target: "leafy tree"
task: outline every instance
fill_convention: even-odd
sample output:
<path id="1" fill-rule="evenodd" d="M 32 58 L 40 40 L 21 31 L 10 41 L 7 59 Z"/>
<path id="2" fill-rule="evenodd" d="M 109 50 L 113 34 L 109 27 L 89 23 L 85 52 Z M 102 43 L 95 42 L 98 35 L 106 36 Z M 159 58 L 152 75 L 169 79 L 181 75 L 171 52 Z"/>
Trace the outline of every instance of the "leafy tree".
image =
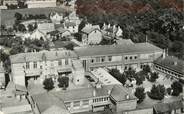
<path id="1" fill-rule="evenodd" d="M 120 82 L 121 82 L 124 86 L 127 80 L 126 76 L 123 74 L 122 75 L 118 69 L 110 69 L 109 71 L 109 75 L 110 74 Z"/>
<path id="2" fill-rule="evenodd" d="M 149 93 L 148 91 L 148 96 L 153 99 L 160 100 L 162 100 L 164 97 L 166 91 L 164 85 L 159 85 L 161 84 L 157 85 L 154 84 L 152 87 L 151 91 Z"/>
<path id="3" fill-rule="evenodd" d="M 172 83 L 171 87 L 173 91 L 172 94 L 173 96 L 177 96 L 181 93 L 183 92 L 183 85 L 178 81 L 176 81 Z"/>
<path id="4" fill-rule="evenodd" d="M 144 100 L 146 96 L 145 89 L 142 87 L 137 87 L 135 93 L 134 93 L 137 98 L 139 99 L 138 102 L 139 103 L 140 103 Z"/>
<path id="5" fill-rule="evenodd" d="M 24 51 L 24 46 L 22 45 L 15 45 L 15 47 L 14 45 L 10 51 L 11 56 L 12 55 L 20 53 L 23 53 Z"/>
<path id="6" fill-rule="evenodd" d="M 52 79 L 53 78 L 46 78 L 43 83 L 45 89 L 48 91 L 52 90 L 54 87 L 54 83 Z"/>
<path id="7" fill-rule="evenodd" d="M 32 24 L 29 24 L 28 27 L 28 31 L 30 32 L 34 31 L 35 28 L 34 27 Z"/>
<path id="8" fill-rule="evenodd" d="M 143 71 L 147 74 L 151 72 L 150 66 L 149 65 L 145 65 L 143 68 Z"/>
<path id="9" fill-rule="evenodd" d="M 18 31 L 23 32 L 27 31 L 26 30 L 26 28 L 23 24 L 19 24 L 18 27 Z"/>
<path id="10" fill-rule="evenodd" d="M 66 89 L 69 85 L 69 77 L 59 77 L 58 80 L 59 84 L 57 85 L 61 88 Z"/>
<path id="11" fill-rule="evenodd" d="M 151 82 L 155 82 L 159 77 L 158 78 L 158 73 L 154 72 L 149 74 L 152 76 L 150 76 L 149 81 Z"/>
<path id="12" fill-rule="evenodd" d="M 22 20 L 22 16 L 23 18 L 22 14 L 18 13 L 17 11 L 14 16 L 16 19 L 17 20 Z"/>
<path id="13" fill-rule="evenodd" d="M 134 79 L 136 79 L 136 84 L 139 85 L 143 84 L 143 78 L 140 76 L 138 76 Z"/>

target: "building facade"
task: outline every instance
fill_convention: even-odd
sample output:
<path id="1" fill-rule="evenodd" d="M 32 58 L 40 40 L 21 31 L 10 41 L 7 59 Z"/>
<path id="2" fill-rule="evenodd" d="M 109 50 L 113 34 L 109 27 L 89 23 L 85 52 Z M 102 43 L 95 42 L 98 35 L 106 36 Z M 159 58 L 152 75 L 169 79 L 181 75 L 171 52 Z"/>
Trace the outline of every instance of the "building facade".
<path id="1" fill-rule="evenodd" d="M 23 85 L 24 86 L 28 84 L 29 80 L 40 80 L 42 83 L 45 78 L 53 78 L 53 80 L 57 80 L 58 77 L 63 75 L 72 73 L 73 69 L 73 65 L 72 60 L 75 60 L 77 56 L 76 55 L 75 53 L 71 51 L 64 50 L 62 51 L 49 51 L 39 52 L 23 53 L 11 56 L 10 59 L 11 63 L 11 67 L 12 71 L 11 70 L 12 75 L 12 79 L 15 84 Z M 78 85 L 81 82 L 83 82 L 82 79 L 84 77 L 81 70 L 79 69 L 76 69 L 74 70 L 81 73 L 79 77 L 77 74 L 74 74 L 76 79 L 75 79 Z M 79 70 L 80 71 L 77 71 L 75 70 Z M 79 61 L 78 65 L 80 63 Z"/>
<path id="2" fill-rule="evenodd" d="M 56 7 L 56 0 L 27 0 L 26 3 L 28 8 L 41 8 L 52 7 Z"/>
<path id="3" fill-rule="evenodd" d="M 3 66 L 1 62 L 0 63 L 0 88 L 5 88 L 5 71 Z"/>
<path id="4" fill-rule="evenodd" d="M 77 48 L 74 50 L 77 54 L 79 57 L 79 59 L 83 61 L 83 66 L 86 71 L 90 71 L 96 68 L 102 67 L 109 68 L 109 69 L 116 68 L 122 72 L 131 68 L 136 70 L 138 71 L 142 69 L 145 65 L 149 65 L 152 66 L 153 61 L 162 56 L 163 52 L 163 50 L 151 44 L 147 43 L 136 43 L 138 44 L 126 45 L 114 45 L 108 46 L 110 45 L 103 46 L 99 46 L 83 47 Z"/>

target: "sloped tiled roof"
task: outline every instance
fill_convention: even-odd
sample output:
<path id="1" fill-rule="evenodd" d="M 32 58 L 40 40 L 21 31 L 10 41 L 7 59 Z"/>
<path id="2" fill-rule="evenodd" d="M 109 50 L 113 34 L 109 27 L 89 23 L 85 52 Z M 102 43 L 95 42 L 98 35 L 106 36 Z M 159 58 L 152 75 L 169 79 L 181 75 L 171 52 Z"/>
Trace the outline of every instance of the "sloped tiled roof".
<path id="1" fill-rule="evenodd" d="M 42 61 L 46 59 L 47 60 L 51 60 L 49 61 L 65 58 L 74 58 L 78 56 L 72 51 L 66 50 L 62 51 L 48 51 L 38 52 L 22 53 L 10 56 L 10 60 L 12 64 L 15 63 L 20 63 L 31 62 L 38 61 Z"/>
<path id="2" fill-rule="evenodd" d="M 129 45 L 105 45 L 97 46 L 83 47 L 75 48 L 75 51 L 79 57 L 87 57 L 92 56 L 109 55 L 126 54 L 129 53 L 133 54 L 138 53 L 145 53 L 161 51 L 163 50 L 149 43 L 135 43 L 137 44 Z"/>
<path id="3" fill-rule="evenodd" d="M 99 30 L 100 32 L 99 26 L 98 25 L 95 25 L 91 26 L 85 26 L 81 31 L 84 33 L 88 34 L 95 30 Z"/>

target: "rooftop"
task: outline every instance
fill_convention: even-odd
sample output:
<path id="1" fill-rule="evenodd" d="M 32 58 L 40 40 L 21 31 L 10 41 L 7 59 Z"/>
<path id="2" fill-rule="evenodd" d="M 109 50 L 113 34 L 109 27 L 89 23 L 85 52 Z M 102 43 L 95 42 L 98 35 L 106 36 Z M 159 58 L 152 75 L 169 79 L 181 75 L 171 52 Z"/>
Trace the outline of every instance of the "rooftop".
<path id="1" fill-rule="evenodd" d="M 125 54 L 132 53 L 130 54 L 139 53 L 143 53 L 154 52 L 161 51 L 163 50 L 149 43 L 135 43 L 137 44 L 129 45 L 102 45 L 98 46 L 84 47 L 75 48 L 75 52 L 79 55 L 77 56 L 84 57 L 95 56 L 106 55 L 110 55 Z"/>
<path id="2" fill-rule="evenodd" d="M 76 26 L 76 23 L 72 22 L 71 22 L 66 22 L 64 23 L 66 27 L 68 27 L 73 26 L 71 27 Z"/>
<path id="3" fill-rule="evenodd" d="M 74 58 L 78 56 L 72 51 L 67 50 L 63 50 L 61 51 L 46 51 L 38 52 L 22 53 L 10 56 L 11 63 L 20 63 L 31 62 L 38 61 L 49 60 L 51 61 L 59 59 L 68 58 Z"/>
<path id="4" fill-rule="evenodd" d="M 97 25 L 86 25 L 81 31 L 84 33 L 88 34 L 95 30 L 100 30 L 100 27 Z"/>
<path id="5" fill-rule="evenodd" d="M 166 68 L 173 70 L 182 74 L 184 74 L 184 61 L 178 59 L 178 58 L 171 56 L 166 56 L 165 58 L 161 57 L 159 58 L 155 61 L 153 62 L 156 64 L 160 65 L 164 67 L 168 67 Z"/>
<path id="6" fill-rule="evenodd" d="M 121 85 L 114 85 L 114 86 L 111 91 L 111 96 L 114 100 L 118 102 L 118 101 L 133 100 L 137 98 L 124 87 Z"/>
<path id="7" fill-rule="evenodd" d="M 67 90 L 63 92 L 57 92 L 53 93 L 55 96 L 63 100 L 64 101 L 71 101 L 76 100 L 87 99 L 92 98 L 94 97 L 106 96 L 108 95 L 108 91 L 106 87 L 99 88 L 95 88 L 89 87 L 91 88 L 83 88 L 71 90 Z M 95 92 L 95 96 L 94 95 L 94 90 Z"/>

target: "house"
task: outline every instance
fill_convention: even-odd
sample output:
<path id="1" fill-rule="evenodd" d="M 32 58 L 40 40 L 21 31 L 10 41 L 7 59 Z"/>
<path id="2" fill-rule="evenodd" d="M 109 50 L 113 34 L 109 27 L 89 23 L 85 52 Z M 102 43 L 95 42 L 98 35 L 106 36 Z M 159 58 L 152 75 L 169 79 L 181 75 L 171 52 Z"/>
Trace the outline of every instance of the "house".
<path id="1" fill-rule="evenodd" d="M 3 0 L 3 4 L 4 6 L 9 5 L 18 5 L 18 0 Z"/>
<path id="2" fill-rule="evenodd" d="M 175 102 L 165 103 L 159 103 L 155 105 L 153 109 L 154 109 L 154 114 L 182 114 L 182 110 L 183 106 L 182 101 L 173 101 Z"/>
<path id="3" fill-rule="evenodd" d="M 27 93 L 25 91 L 26 88 L 19 86 L 15 85 L 12 81 L 10 81 L 7 86 L 6 89 L 7 90 L 1 91 L 0 100 L 1 98 L 0 109 L 3 113 L 4 114 L 26 114 L 24 113 L 29 114 L 33 114 L 31 106 L 26 98 Z"/>
<path id="4" fill-rule="evenodd" d="M 38 29 L 45 34 L 49 32 L 56 30 L 55 29 L 54 23 L 38 23 L 37 25 L 37 29 Z"/>
<path id="5" fill-rule="evenodd" d="M 125 112 L 131 110 L 135 110 L 137 106 L 137 99 L 134 95 L 129 93 L 122 85 L 116 85 L 112 88 L 111 92 L 110 97 L 112 104 L 112 109 L 116 112 Z"/>
<path id="6" fill-rule="evenodd" d="M 61 20 L 62 22 L 64 18 L 63 15 L 63 14 L 55 12 L 54 12 L 50 14 L 50 21 L 51 19 L 52 23 L 57 24 L 61 24 Z"/>
<path id="7" fill-rule="evenodd" d="M 37 29 L 33 31 L 34 32 L 28 33 L 26 36 L 25 34 L 25 38 L 36 39 L 40 40 L 41 39 L 46 40 L 46 37 L 45 32 L 44 34 L 41 30 Z"/>
<path id="8" fill-rule="evenodd" d="M 74 49 L 79 58 L 79 59 L 83 61 L 83 66 L 86 71 L 90 71 L 101 67 L 110 68 L 108 69 L 116 68 L 122 72 L 125 70 L 131 69 L 135 69 L 137 71 L 141 70 L 145 65 L 148 65 L 152 67 L 152 62 L 161 56 L 162 56 L 163 52 L 163 50 L 149 43 L 134 43 L 136 44 L 128 45 L 107 45 L 95 46 L 79 47 Z"/>
<path id="9" fill-rule="evenodd" d="M 72 34 L 74 33 L 78 33 L 78 25 L 76 23 L 67 21 L 66 23 L 65 21 L 63 25 L 65 30 L 69 30 Z"/>
<path id="10" fill-rule="evenodd" d="M 53 80 L 57 80 L 58 77 L 64 74 L 72 74 L 75 76 L 70 78 L 77 78 L 72 80 L 77 80 L 76 86 L 82 84 L 84 76 L 81 73 L 78 77 L 78 74 L 74 74 L 77 73 L 78 71 L 82 71 L 82 69 L 76 69 L 73 68 L 75 64 L 73 64 L 73 59 L 75 59 L 78 57 L 77 56 L 74 52 L 66 50 L 60 50 L 58 51 L 46 51 L 38 52 L 22 53 L 10 56 L 12 74 L 11 75 L 11 80 L 16 84 L 27 86 L 29 82 L 29 80 L 34 80 L 39 82 L 42 83 L 45 78 L 53 77 Z M 80 62 L 79 60 L 79 64 L 83 64 Z"/>
<path id="11" fill-rule="evenodd" d="M 3 66 L 1 62 L 0 63 L 0 88 L 5 88 L 5 71 Z"/>
<path id="12" fill-rule="evenodd" d="M 82 34 L 82 43 L 86 45 L 93 44 L 99 44 L 102 40 L 102 31 L 101 33 L 100 28 L 98 25 L 94 25 L 88 24 L 81 30 Z"/>
<path id="13" fill-rule="evenodd" d="M 184 80 L 184 71 L 183 67 L 184 65 L 184 61 L 172 56 L 167 56 L 165 52 L 165 50 L 163 56 L 157 59 L 152 63 L 154 63 L 154 67 L 155 71 L 161 73 L 165 75 L 171 76 L 173 78 Z"/>
<path id="14" fill-rule="evenodd" d="M 65 22 L 72 22 L 77 24 L 78 26 L 81 22 L 81 19 L 79 17 L 76 13 L 76 10 L 72 11 L 66 18 L 65 16 Z"/>
<path id="15" fill-rule="evenodd" d="M 26 3 L 27 7 L 30 8 L 43 8 L 52 7 L 56 7 L 56 0 L 27 0 Z"/>

